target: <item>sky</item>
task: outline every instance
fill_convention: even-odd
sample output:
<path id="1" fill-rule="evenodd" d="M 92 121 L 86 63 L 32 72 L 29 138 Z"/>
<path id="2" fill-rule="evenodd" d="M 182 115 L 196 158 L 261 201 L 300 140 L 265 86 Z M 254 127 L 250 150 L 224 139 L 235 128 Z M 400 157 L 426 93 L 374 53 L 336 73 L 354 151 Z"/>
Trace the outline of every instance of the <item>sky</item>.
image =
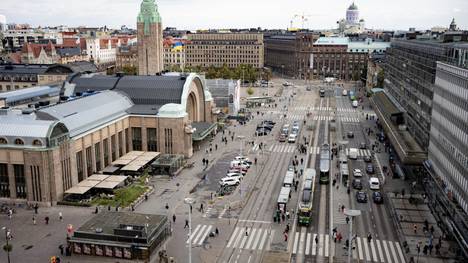
<path id="1" fill-rule="evenodd" d="M 306 15 L 308 20 L 304 22 L 304 28 L 315 29 L 328 29 L 336 27 L 336 21 L 345 17 L 345 13 L 352 0 L 180 0 L 156 0 L 163 23 L 163 27 L 175 27 L 188 30 L 220 28 L 287 28 L 295 15 Z M 0 0 L 0 14 L 6 15 L 8 23 L 27 23 L 33 26 L 54 26 L 58 25 L 79 26 L 106 26 L 119 29 L 121 25 L 126 25 L 131 28 L 136 28 L 136 17 L 142 0 Z M 468 29 L 468 0 L 355 0 L 360 12 L 360 17 L 365 19 L 367 28 L 378 29 L 407 30 L 410 26 L 419 29 L 429 29 L 434 26 L 448 26 L 453 16 L 461 29 Z M 292 27 L 302 27 L 302 22 L 300 18 L 294 18 Z"/>

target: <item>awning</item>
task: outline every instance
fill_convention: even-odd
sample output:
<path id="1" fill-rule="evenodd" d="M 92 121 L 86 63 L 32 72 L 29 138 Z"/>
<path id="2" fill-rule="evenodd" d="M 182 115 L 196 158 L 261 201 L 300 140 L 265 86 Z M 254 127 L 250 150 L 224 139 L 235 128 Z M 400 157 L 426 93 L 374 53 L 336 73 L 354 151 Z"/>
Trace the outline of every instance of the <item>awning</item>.
<path id="1" fill-rule="evenodd" d="M 128 177 L 129 176 L 125 176 L 113 175 L 114 176 L 110 176 L 104 180 L 106 181 L 117 182 L 121 182 L 125 181 Z"/>
<path id="2" fill-rule="evenodd" d="M 92 175 L 85 179 L 85 180 L 89 180 L 102 181 L 106 179 L 108 176 L 109 178 L 109 175 L 99 174 L 94 174 Z"/>
<path id="3" fill-rule="evenodd" d="M 96 184 L 95 188 L 108 189 L 113 189 L 118 186 L 121 182 L 107 181 L 104 181 L 100 182 L 97 186 Z"/>
<path id="4" fill-rule="evenodd" d="M 82 181 L 77 184 L 76 186 L 81 187 L 91 187 L 91 188 L 95 186 L 101 182 L 100 180 L 90 180 L 86 179 Z"/>
<path id="5" fill-rule="evenodd" d="M 76 186 L 73 187 L 65 191 L 66 194 L 84 194 L 92 188 L 93 187 Z"/>
<path id="6" fill-rule="evenodd" d="M 113 174 L 120 170 L 120 167 L 116 166 L 106 166 L 108 167 L 104 168 L 103 173 L 106 174 Z"/>
<path id="7" fill-rule="evenodd" d="M 204 139 L 216 128 L 217 124 L 217 123 L 197 122 L 193 122 L 192 125 L 193 128 L 195 128 L 195 132 L 192 135 L 192 140 L 195 141 L 200 141 Z"/>
<path id="8" fill-rule="evenodd" d="M 138 164 L 136 165 L 130 164 L 126 166 L 121 169 L 121 171 L 128 171 L 135 172 L 141 169 L 144 165 L 140 165 Z"/>
<path id="9" fill-rule="evenodd" d="M 372 98 L 378 106 L 382 111 L 383 112 L 389 116 L 394 116 L 392 115 L 404 113 L 404 109 L 403 109 L 389 98 L 385 92 L 377 92 Z"/>

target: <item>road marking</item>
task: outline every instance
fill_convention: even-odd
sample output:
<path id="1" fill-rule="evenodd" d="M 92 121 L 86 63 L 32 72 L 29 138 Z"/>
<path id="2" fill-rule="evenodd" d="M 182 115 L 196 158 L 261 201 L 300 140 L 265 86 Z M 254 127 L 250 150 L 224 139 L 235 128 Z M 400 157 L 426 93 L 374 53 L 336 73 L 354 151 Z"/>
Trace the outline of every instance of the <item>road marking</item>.
<path id="1" fill-rule="evenodd" d="M 275 145 L 271 145 L 269 148 L 270 153 L 271 152 L 274 146 Z"/>
<path id="2" fill-rule="evenodd" d="M 370 243 L 372 253 L 373 259 L 374 262 L 378 262 L 379 260 L 377 254 L 376 255 L 375 242 L 373 238 L 371 241 L 371 245 Z"/>
<path id="3" fill-rule="evenodd" d="M 376 240 L 377 247 L 379 254 L 380 260 L 381 262 L 385 262 L 385 257 L 383 253 L 381 248 L 380 241 L 378 240 Z"/>
<path id="4" fill-rule="evenodd" d="M 237 247 L 237 245 L 244 234 L 243 229 L 242 227 L 239 227 L 240 230 L 238 235 L 237 236 L 236 240 L 233 245 L 233 247 Z"/>
<path id="5" fill-rule="evenodd" d="M 299 233 L 301 233 L 299 245 L 299 253 L 302 254 L 304 250 L 304 244 L 306 236 L 306 230 L 305 228 L 301 228 L 301 232 Z"/>
<path id="6" fill-rule="evenodd" d="M 224 208 L 221 212 L 218 217 L 220 219 L 223 217 L 227 210 L 227 208 Z"/>
<path id="7" fill-rule="evenodd" d="M 256 249 L 257 246 L 259 241 L 262 234 L 263 229 L 261 227 L 258 232 L 255 240 L 253 244 L 252 249 Z"/>
<path id="8" fill-rule="evenodd" d="M 315 240 L 317 236 L 317 234 L 315 234 L 313 235 L 312 248 L 312 255 L 316 255 L 316 244 Z"/>
<path id="9" fill-rule="evenodd" d="M 371 260 L 371 255 L 369 253 L 368 242 L 363 241 L 364 249 L 366 256 L 366 260 L 369 261 Z"/>
<path id="10" fill-rule="evenodd" d="M 299 238 L 299 236 L 300 232 L 296 232 L 296 234 L 294 240 L 293 250 L 293 254 L 296 254 L 297 253 L 297 249 Z"/>
<path id="11" fill-rule="evenodd" d="M 206 230 L 202 236 L 202 237 L 198 243 L 198 245 L 202 245 L 207 236 L 210 232 L 212 228 L 212 225 L 210 225 L 207 230 Z"/>
<path id="12" fill-rule="evenodd" d="M 328 257 L 329 255 L 329 235 L 327 235 L 329 234 L 325 235 L 325 241 L 324 245 L 325 243 L 324 249 L 325 257 Z"/>
<path id="13" fill-rule="evenodd" d="M 273 222 L 269 221 L 263 221 L 251 220 L 245 219 L 241 219 L 239 220 L 238 221 L 238 222 L 242 222 L 255 223 L 269 224 Z"/>
<path id="14" fill-rule="evenodd" d="M 188 244 L 191 239 L 193 245 L 193 242 L 194 244 L 193 239 L 194 236 L 201 226 L 202 225 L 197 225 L 197 226 L 193 232 L 192 233 L 190 237 L 189 235 L 189 239 L 185 242 Z"/>
<path id="15" fill-rule="evenodd" d="M 241 243 L 239 247 L 239 248 L 243 248 L 245 243 L 246 243 L 246 242 L 250 235 L 245 235 L 245 233 L 241 236 L 243 236 Z"/>
<path id="16" fill-rule="evenodd" d="M 207 225 L 203 225 L 203 227 L 198 232 L 196 236 L 193 240 L 193 244 L 196 244 L 198 240 L 203 234 L 205 230 L 208 226 Z"/>
<path id="17" fill-rule="evenodd" d="M 395 251 L 393 244 L 395 242 L 389 241 L 388 240 L 388 244 L 392 253 L 392 255 L 394 259 L 395 263 L 396 263 L 400 262 L 398 261 L 398 257 Z"/>
<path id="18" fill-rule="evenodd" d="M 387 247 L 387 242 L 384 240 L 382 240 L 383 247 L 388 261 L 386 262 L 390 263 L 392 262 L 389 251 Z"/>
<path id="19" fill-rule="evenodd" d="M 358 254 L 360 260 L 363 260 L 364 259 L 363 254 L 361 243 L 361 239 L 360 237 L 356 237 L 357 241 Z"/>
<path id="20" fill-rule="evenodd" d="M 268 234 L 268 232 L 269 231 L 265 230 L 263 235 L 262 240 L 260 244 L 259 249 L 262 250 L 265 242 L 267 238 Z M 267 250 L 271 250 L 270 249 L 271 238 L 274 236 L 275 230 L 271 230 L 270 233 L 270 242 L 267 243 Z"/>
<path id="21" fill-rule="evenodd" d="M 255 237 L 255 234 L 257 230 L 255 227 L 251 233 L 250 233 L 248 242 L 247 243 L 245 249 L 250 249 L 250 246 Z"/>
<path id="22" fill-rule="evenodd" d="M 402 263 L 405 263 L 405 258 L 404 258 L 402 250 L 399 243 L 396 243 L 397 250 L 400 257 L 400 259 Z"/>
<path id="23" fill-rule="evenodd" d="M 321 256 L 323 255 L 323 246 L 324 248 L 323 242 L 323 238 L 324 240 L 323 234 L 320 234 L 319 237 L 319 241 L 318 248 L 319 250 L 318 255 Z"/>
<path id="24" fill-rule="evenodd" d="M 311 237 L 311 233 L 307 233 L 306 245 L 305 254 L 305 255 L 309 255 L 310 251 L 310 245 Z"/>
<path id="25" fill-rule="evenodd" d="M 227 247 L 231 247 L 232 244 L 235 239 L 236 236 L 239 230 L 239 229 L 240 228 L 236 227 L 228 242 Z"/>

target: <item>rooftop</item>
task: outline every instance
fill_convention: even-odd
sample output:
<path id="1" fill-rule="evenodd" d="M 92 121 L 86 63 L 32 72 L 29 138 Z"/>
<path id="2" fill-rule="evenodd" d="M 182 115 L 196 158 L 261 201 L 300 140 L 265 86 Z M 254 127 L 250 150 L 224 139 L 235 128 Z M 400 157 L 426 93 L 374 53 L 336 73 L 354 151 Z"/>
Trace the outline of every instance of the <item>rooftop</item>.
<path id="1" fill-rule="evenodd" d="M 348 45 L 348 44 L 350 41 L 348 37 L 321 37 L 313 44 L 316 45 Z"/>

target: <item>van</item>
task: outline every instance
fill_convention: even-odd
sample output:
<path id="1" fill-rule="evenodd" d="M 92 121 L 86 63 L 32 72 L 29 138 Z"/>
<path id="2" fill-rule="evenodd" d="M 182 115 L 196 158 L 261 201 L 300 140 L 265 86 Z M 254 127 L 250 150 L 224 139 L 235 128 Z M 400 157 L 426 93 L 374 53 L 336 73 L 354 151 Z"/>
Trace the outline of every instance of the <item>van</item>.
<path id="1" fill-rule="evenodd" d="M 380 183 L 378 178 L 376 177 L 371 177 L 369 181 L 369 188 L 373 190 L 379 190 L 380 188 Z"/>
<path id="2" fill-rule="evenodd" d="M 288 143 L 295 143 L 296 141 L 297 135 L 295 134 L 290 134 L 288 139 Z"/>
<path id="3" fill-rule="evenodd" d="M 293 187 L 294 176 L 294 172 L 288 171 L 287 170 L 285 177 L 284 176 L 283 186 L 286 187 Z"/>
<path id="4" fill-rule="evenodd" d="M 343 89 L 342 94 L 342 96 L 347 96 L 347 90 L 345 89 Z"/>
<path id="5" fill-rule="evenodd" d="M 239 184 L 240 184 L 240 183 L 239 179 L 235 178 L 225 177 L 220 179 L 219 184 L 222 186 L 235 186 Z"/>
<path id="6" fill-rule="evenodd" d="M 349 177 L 349 172 L 348 165 L 345 163 L 341 163 L 340 166 L 340 171 L 341 175 L 345 177 Z"/>
<path id="7" fill-rule="evenodd" d="M 355 109 L 356 108 L 358 107 L 358 101 L 357 100 L 353 100 L 352 105 Z"/>
<path id="8" fill-rule="evenodd" d="M 358 154 L 359 152 L 357 148 L 350 148 L 349 150 L 348 157 L 349 155 L 349 159 L 357 160 L 356 159 L 358 158 Z"/>

